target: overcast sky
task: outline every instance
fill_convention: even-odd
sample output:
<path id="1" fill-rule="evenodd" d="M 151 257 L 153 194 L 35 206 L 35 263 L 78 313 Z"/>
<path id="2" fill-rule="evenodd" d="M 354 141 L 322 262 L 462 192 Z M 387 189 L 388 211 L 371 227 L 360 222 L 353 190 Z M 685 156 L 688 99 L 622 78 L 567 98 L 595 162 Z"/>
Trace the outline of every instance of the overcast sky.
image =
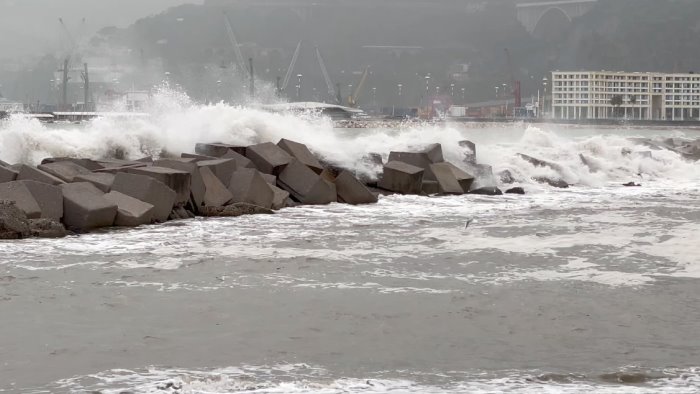
<path id="1" fill-rule="evenodd" d="M 103 27 L 113 25 L 122 27 L 127 26 L 140 18 L 159 13 L 170 7 L 186 3 L 202 4 L 203 0 L 0 0 L 0 58 L 55 51 L 60 42 L 61 29 L 57 18 L 62 17 L 77 39 L 79 35 L 88 36 Z M 81 29 L 81 18 L 86 18 L 86 28 Z"/>

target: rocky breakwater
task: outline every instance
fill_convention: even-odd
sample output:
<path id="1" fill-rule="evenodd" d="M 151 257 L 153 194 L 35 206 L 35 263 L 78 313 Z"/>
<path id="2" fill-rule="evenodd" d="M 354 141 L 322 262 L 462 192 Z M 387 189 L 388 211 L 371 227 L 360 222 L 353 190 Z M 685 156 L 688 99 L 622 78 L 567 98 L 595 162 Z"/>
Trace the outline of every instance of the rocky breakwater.
<path id="1" fill-rule="evenodd" d="M 196 145 L 193 153 L 183 153 L 180 157 L 146 158 L 134 160 L 71 158 L 46 158 L 36 167 L 22 164 L 12 165 L 0 161 L 0 239 L 17 239 L 34 236 L 43 237 L 57 237 L 109 227 L 132 227 L 203 216 L 236 216 L 248 214 L 269 214 L 286 207 L 329 203 L 362 204 L 376 203 L 379 194 L 453 195 L 469 193 L 494 195 L 502 193 L 494 186 L 484 184 L 462 168 L 473 169 L 479 179 L 493 180 L 490 167 L 477 165 L 474 159 L 474 145 L 468 142 L 459 145 L 468 148 L 461 168 L 444 160 L 441 145 L 434 144 L 407 152 L 388 152 L 386 164 L 380 154 L 369 154 L 365 159 L 383 169 L 376 179 L 358 175 L 352 171 L 327 162 L 323 163 L 305 144 L 283 139 L 276 144 L 269 142 L 246 146 L 237 146 L 219 143 L 201 143 Z"/>

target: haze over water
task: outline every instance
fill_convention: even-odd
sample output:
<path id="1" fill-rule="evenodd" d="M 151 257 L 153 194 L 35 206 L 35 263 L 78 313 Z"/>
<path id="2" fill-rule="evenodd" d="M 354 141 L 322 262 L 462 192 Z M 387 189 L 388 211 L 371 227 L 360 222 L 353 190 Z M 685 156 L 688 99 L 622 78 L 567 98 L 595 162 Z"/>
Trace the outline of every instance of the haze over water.
<path id="1" fill-rule="evenodd" d="M 478 162 L 494 165 L 495 173 L 507 168 L 528 193 L 524 196 L 382 197 L 378 204 L 365 206 L 332 205 L 283 209 L 277 215 L 190 220 L 128 230 L 108 231 L 56 240 L 25 240 L 0 243 L 0 392 L 17 393 L 121 392 L 160 393 L 299 392 L 307 393 L 373 392 L 697 392 L 700 388 L 699 292 L 700 164 L 685 161 L 671 151 L 652 151 L 652 157 L 621 154 L 622 147 L 641 152 L 650 149 L 630 142 L 629 137 L 700 137 L 698 130 L 568 128 L 552 125 L 408 125 L 391 129 L 341 130 L 323 118 L 280 115 L 223 105 L 197 106 L 182 96 L 157 98 L 151 117 L 127 120 L 100 119 L 84 125 L 49 125 L 14 117 L 0 125 L 0 160 L 35 163 L 43 157 L 69 155 L 101 157 L 119 148 L 130 157 L 191 150 L 196 141 L 251 143 L 289 138 L 303 142 L 323 156 L 372 176 L 379 170 L 359 160 L 363 153 L 404 149 L 440 141 L 447 159 L 459 164 L 464 153 L 456 142 L 467 137 L 477 143 Z M 554 189 L 530 181 L 532 177 L 553 175 L 516 157 L 519 152 L 561 164 L 570 189 Z M 594 174 L 578 159 L 581 152 L 598 166 Z M 630 180 L 643 184 L 638 189 L 620 186 Z"/>

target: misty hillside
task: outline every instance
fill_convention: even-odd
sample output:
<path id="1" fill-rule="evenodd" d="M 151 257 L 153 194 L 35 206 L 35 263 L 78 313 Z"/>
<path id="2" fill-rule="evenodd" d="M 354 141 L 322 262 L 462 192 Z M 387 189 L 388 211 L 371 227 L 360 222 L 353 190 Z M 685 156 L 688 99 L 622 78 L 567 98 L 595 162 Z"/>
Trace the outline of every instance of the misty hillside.
<path id="1" fill-rule="evenodd" d="M 224 15 L 228 16 L 245 58 L 253 57 L 258 77 L 274 85 L 276 78 L 284 76 L 297 43 L 303 41 L 302 49 L 287 91 L 288 96 L 296 99 L 297 74 L 303 74 L 300 99 L 327 99 L 326 88 L 314 49 L 317 45 L 323 54 L 332 82 L 339 84 L 344 97 L 358 82 L 363 69 L 369 66 L 370 74 L 364 94 L 366 104 L 372 88 L 376 88 L 376 104 L 417 105 L 426 93 L 426 75 L 430 73 L 429 94 L 447 93 L 454 89 L 456 99 L 464 88 L 466 101 L 488 100 L 496 97 L 496 89 L 511 80 L 504 48 L 510 50 L 515 78 L 522 80 L 524 98 L 536 94 L 545 76 L 554 69 L 595 69 L 641 71 L 700 71 L 700 0 L 600 0 L 588 14 L 569 23 L 562 14 L 550 13 L 541 22 L 533 36 L 516 19 L 515 0 L 464 3 L 456 12 L 452 1 L 438 2 L 432 7 L 395 6 L 396 2 L 340 1 L 320 2 L 302 11 L 288 7 L 263 7 L 253 2 L 222 0 L 210 0 L 201 5 L 180 5 L 159 14 L 140 19 L 127 28 L 106 27 L 91 39 L 87 53 L 120 54 L 118 62 L 130 62 L 135 72 L 125 81 L 132 85 L 155 83 L 167 73 L 171 80 L 182 85 L 195 99 L 228 98 L 233 85 L 242 83 L 234 74 L 235 56 L 226 31 Z M 55 58 L 45 58 L 35 72 L 50 70 Z M 24 75 L 29 84 L 37 75 Z M 402 85 L 402 96 L 398 97 L 398 84 Z M 13 91 L 22 91 L 21 83 Z M 154 71 L 154 64 L 163 69 Z"/>

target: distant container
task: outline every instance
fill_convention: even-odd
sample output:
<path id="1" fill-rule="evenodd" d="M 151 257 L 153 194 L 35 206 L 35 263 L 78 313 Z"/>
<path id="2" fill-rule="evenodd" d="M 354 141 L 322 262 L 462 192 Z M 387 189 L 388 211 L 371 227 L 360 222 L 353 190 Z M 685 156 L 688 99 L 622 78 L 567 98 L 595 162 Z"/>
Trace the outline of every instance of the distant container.
<path id="1" fill-rule="evenodd" d="M 463 106 L 454 106 L 454 105 L 449 108 L 448 112 L 450 117 L 465 117 L 467 114 L 467 107 Z"/>

